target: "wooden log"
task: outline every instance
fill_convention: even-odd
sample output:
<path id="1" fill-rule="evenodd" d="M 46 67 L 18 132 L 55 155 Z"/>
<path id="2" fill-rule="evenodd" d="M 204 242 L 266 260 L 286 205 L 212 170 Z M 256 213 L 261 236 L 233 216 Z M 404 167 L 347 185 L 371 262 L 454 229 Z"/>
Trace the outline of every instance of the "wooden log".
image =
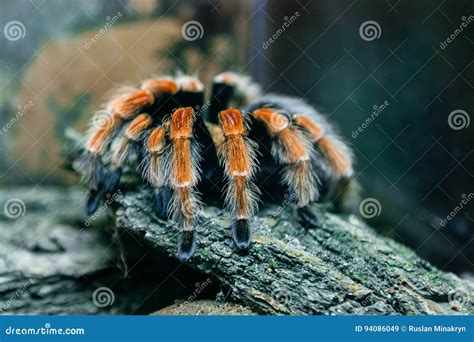
<path id="1" fill-rule="evenodd" d="M 305 230 L 298 223 L 290 206 L 265 205 L 253 222 L 254 233 L 252 248 L 246 253 L 239 253 L 233 246 L 230 235 L 230 217 L 224 210 L 214 207 L 205 207 L 200 214 L 199 235 L 199 244 L 196 255 L 186 264 L 221 284 L 230 287 L 232 300 L 260 314 L 312 315 L 317 314 L 354 314 L 363 315 L 410 314 L 425 315 L 474 314 L 474 289 L 473 284 L 452 274 L 442 272 L 417 256 L 414 252 L 402 245 L 380 235 L 357 217 L 336 215 L 324 210 L 322 205 L 315 204 L 314 208 L 325 221 L 321 229 Z M 159 219 L 154 215 L 152 190 L 143 184 L 118 196 L 115 211 L 116 225 L 151 244 L 157 252 L 176 259 L 176 245 L 179 232 L 172 222 Z M 79 155 L 81 150 L 78 136 L 69 132 L 69 155 Z"/>

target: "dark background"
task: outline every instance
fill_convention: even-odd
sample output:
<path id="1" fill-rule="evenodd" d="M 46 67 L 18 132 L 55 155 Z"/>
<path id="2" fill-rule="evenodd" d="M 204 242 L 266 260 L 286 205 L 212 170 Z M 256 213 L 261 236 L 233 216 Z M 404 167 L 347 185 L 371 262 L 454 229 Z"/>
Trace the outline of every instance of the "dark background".
<path id="1" fill-rule="evenodd" d="M 0 182 L 3 186 L 28 185 L 35 187 L 74 184 L 78 181 L 62 171 L 58 153 L 64 137 L 64 129 L 71 125 L 81 129 L 108 89 L 125 81 L 136 82 L 151 75 L 180 69 L 199 74 L 207 83 L 214 74 L 228 68 L 248 73 L 261 82 L 264 90 L 304 97 L 336 122 L 342 134 L 353 148 L 357 159 L 356 176 L 364 189 L 363 198 L 375 198 L 381 205 L 380 215 L 368 221 L 382 233 L 404 243 L 441 268 L 466 275 L 474 271 L 473 204 L 462 205 L 461 200 L 473 192 L 473 123 L 458 130 L 450 128 L 448 117 L 455 110 L 464 110 L 469 121 L 474 109 L 474 67 L 473 62 L 474 24 L 473 1 L 395 1 L 308 1 L 173 1 L 145 0 L 127 1 L 1 0 L 0 5 L 0 87 L 0 123 L 3 127 L 16 115 L 18 108 L 32 100 L 33 104 L 0 139 Z M 182 38 L 181 25 L 190 20 L 197 20 L 204 29 L 202 38 L 190 42 Z M 2 28 L 13 19 L 25 25 L 24 37 L 15 41 L 7 40 Z M 363 40 L 359 32 L 360 26 L 370 19 L 380 26 L 379 39 Z M 84 46 L 118 11 L 122 15 L 89 50 Z M 357 137 L 352 132 L 370 117 L 374 106 L 389 104 Z M 454 218 L 443 228 L 439 222 L 455 210 Z M 281 34 L 276 33 L 296 13 L 296 18 Z M 277 38 L 264 49 L 264 43 L 275 34 Z M 459 33 L 455 33 L 463 21 L 468 25 Z M 454 33 L 452 42 L 442 45 Z"/>

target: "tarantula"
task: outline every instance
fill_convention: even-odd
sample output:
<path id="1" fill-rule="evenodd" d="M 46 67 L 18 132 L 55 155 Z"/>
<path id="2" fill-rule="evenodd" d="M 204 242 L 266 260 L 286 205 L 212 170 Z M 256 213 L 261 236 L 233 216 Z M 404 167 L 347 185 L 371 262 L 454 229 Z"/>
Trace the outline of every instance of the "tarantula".
<path id="1" fill-rule="evenodd" d="M 298 216 L 306 227 L 320 227 L 322 222 L 308 204 L 320 200 L 334 203 L 335 209 L 342 210 L 350 207 L 350 195 L 353 191 L 353 159 L 350 149 L 338 136 L 329 122 L 312 107 L 301 99 L 274 94 L 260 96 L 258 86 L 247 77 L 231 72 L 226 72 L 214 77 L 210 98 L 205 103 L 204 86 L 197 78 L 189 76 L 160 77 L 143 81 L 138 89 L 129 89 L 113 97 L 99 113 L 107 118 L 99 125 L 91 125 L 85 145 L 86 155 L 86 168 L 90 189 L 86 207 L 89 215 L 95 212 L 104 196 L 115 191 L 119 185 L 123 168 L 134 153 L 139 160 L 138 170 L 147 184 L 155 190 L 157 216 L 172 218 L 181 228 L 178 249 L 179 258 L 186 260 L 192 256 L 196 245 L 196 219 L 203 201 L 207 203 L 224 193 L 223 204 L 232 217 L 231 229 L 233 240 L 238 249 L 247 249 L 251 242 L 250 220 L 257 210 L 259 200 L 281 199 L 284 194 L 291 194 L 295 200 Z M 111 158 L 106 167 L 102 157 L 110 150 Z"/>

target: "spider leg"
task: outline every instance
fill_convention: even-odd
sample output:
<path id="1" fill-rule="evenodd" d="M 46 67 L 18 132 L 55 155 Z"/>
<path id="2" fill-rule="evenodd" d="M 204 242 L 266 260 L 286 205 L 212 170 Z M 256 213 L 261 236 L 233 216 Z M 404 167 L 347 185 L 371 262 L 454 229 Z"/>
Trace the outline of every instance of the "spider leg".
<path id="1" fill-rule="evenodd" d="M 224 73 L 214 77 L 211 91 L 209 108 L 208 113 L 208 121 L 214 124 L 218 124 L 219 120 L 219 113 L 223 110 L 227 108 L 234 93 L 235 89 L 235 77 L 231 74 Z"/>
<path id="2" fill-rule="evenodd" d="M 291 117 L 284 112 L 276 109 L 268 108 L 260 108 L 253 111 L 253 118 L 262 123 L 271 139 L 271 153 L 278 164 L 283 166 L 283 175 L 282 180 L 284 185 L 288 188 L 290 195 L 294 195 L 297 200 L 296 206 L 300 219 L 305 226 L 309 227 L 316 228 L 321 226 L 321 221 L 308 205 L 319 198 L 319 180 L 313 165 L 313 161 L 315 157 L 314 148 L 309 140 L 292 122 Z"/>
<path id="3" fill-rule="evenodd" d="M 114 135 L 116 133 L 123 123 L 133 118 L 140 109 L 156 101 L 153 95 L 148 91 L 144 90 L 137 90 L 121 96 L 111 101 L 107 106 L 105 111 L 100 114 L 105 116 L 101 118 L 104 123 L 92 128 L 88 139 L 86 143 L 86 149 L 94 156 L 101 157 L 105 151 Z"/>
<path id="4" fill-rule="evenodd" d="M 111 161 L 112 169 L 108 174 L 104 187 L 106 192 L 110 193 L 114 192 L 119 182 L 122 172 L 122 168 L 125 162 L 131 154 L 133 147 L 137 148 L 137 145 L 142 134 L 152 125 L 153 121 L 151 117 L 147 114 L 140 114 L 128 124 L 123 136 L 115 150 L 113 152 Z"/>
<path id="5" fill-rule="evenodd" d="M 105 110 L 99 112 L 94 123 L 89 131 L 86 143 L 86 161 L 84 167 L 86 170 L 86 178 L 89 178 L 89 185 L 90 189 L 86 207 L 88 215 L 93 214 L 97 209 L 100 202 L 104 195 L 117 186 L 121 175 L 121 170 L 114 170 L 110 173 L 106 172 L 103 165 L 102 157 L 117 132 L 124 123 L 134 118 L 140 110 L 154 105 L 158 106 L 163 103 L 166 99 L 177 91 L 177 86 L 175 82 L 168 78 L 144 80 L 139 90 L 131 90 L 124 94 L 113 99 L 106 105 Z"/>
<path id="6" fill-rule="evenodd" d="M 337 135 L 331 133 L 325 132 L 323 128 L 310 118 L 302 114 L 297 114 L 292 117 L 298 126 L 307 133 L 312 142 L 321 153 L 327 161 L 331 170 L 332 176 L 331 185 L 328 197 L 333 203 L 337 211 L 350 211 L 352 208 L 359 191 L 357 183 L 352 179 L 353 173 L 353 159 L 352 154 L 348 147 L 343 143 Z"/>
<path id="7" fill-rule="evenodd" d="M 155 98 L 149 90 L 136 90 L 132 92 L 121 96 L 108 103 L 105 111 L 100 113 L 104 117 L 98 118 L 101 122 L 95 124 L 90 131 L 86 144 L 86 149 L 92 157 L 101 157 L 105 151 L 105 149 L 122 122 L 133 118 L 136 112 L 146 106 L 152 104 L 155 100 Z"/>
<path id="8" fill-rule="evenodd" d="M 200 80 L 193 76 L 181 75 L 176 80 L 180 88 L 176 96 L 176 101 L 179 107 L 192 107 L 194 111 L 193 136 L 195 141 L 199 142 L 202 147 L 200 151 L 201 159 L 206 162 L 206 167 L 202 172 L 200 181 L 198 185 L 198 191 L 208 198 L 212 198 L 216 192 L 216 188 L 219 189 L 223 186 L 219 183 L 223 178 L 216 154 L 216 150 L 210 133 L 204 121 L 204 115 L 207 109 L 207 105 L 204 105 L 204 86 Z M 171 198 L 172 190 L 168 187 L 161 187 L 156 193 L 156 198 L 158 215 L 163 217 L 166 213 L 166 209 Z"/>
<path id="9" fill-rule="evenodd" d="M 202 111 L 204 99 L 204 86 L 197 78 L 184 75 L 175 79 L 180 88 L 175 97 L 175 101 L 178 107 L 191 107 L 195 109 L 193 128 L 193 138 L 205 147 L 202 153 L 202 159 L 206 160 L 206 163 L 217 164 L 217 159 L 215 150 L 213 144 L 202 117 Z M 156 212 L 158 216 L 163 218 L 167 216 L 169 204 L 173 197 L 173 190 L 168 182 L 163 181 L 169 179 L 169 175 L 165 175 L 166 168 L 163 168 L 163 161 L 170 158 L 162 158 L 161 154 L 165 141 L 164 130 L 159 129 L 149 136 L 148 145 L 145 151 L 146 158 L 144 172 L 145 177 L 152 185 L 155 189 L 156 203 Z M 209 171 L 204 172 L 204 179 L 216 179 L 215 175 L 209 175 L 215 168 L 209 166 Z M 202 188 L 210 189 L 207 183 Z M 156 138 L 160 135 L 160 139 Z M 158 143 L 159 147 L 155 147 Z"/>
<path id="10" fill-rule="evenodd" d="M 228 108 L 232 100 L 232 107 L 238 108 L 257 98 L 260 94 L 260 88 L 257 84 L 252 82 L 251 78 L 234 72 L 224 72 L 214 77 L 210 99 L 210 102 L 208 114 L 208 119 L 210 123 L 216 124 L 220 121 L 218 117 L 220 112 Z"/>
<path id="11" fill-rule="evenodd" d="M 166 128 L 163 126 L 159 126 L 152 129 L 145 140 L 144 145 L 144 157 L 141 167 L 143 170 L 143 178 L 149 182 L 155 190 L 156 204 L 156 214 L 162 218 L 166 218 L 171 195 L 171 191 L 169 179 L 169 174 L 163 162 L 163 154 L 168 143 L 166 137 Z"/>
<path id="12" fill-rule="evenodd" d="M 227 180 L 225 202 L 227 208 L 233 216 L 232 231 L 233 240 L 239 249 L 246 249 L 250 246 L 251 240 L 251 229 L 249 224 L 249 220 L 256 212 L 259 190 L 251 180 L 256 168 L 256 162 L 253 143 L 246 137 L 246 128 L 243 117 L 240 111 L 235 109 L 230 109 L 219 112 L 219 121 L 223 136 L 218 154 L 225 169 L 225 176 Z"/>
<path id="13" fill-rule="evenodd" d="M 217 156 L 217 152 L 208 126 L 204 120 L 204 117 L 208 110 L 209 104 L 204 104 L 204 86 L 197 78 L 189 76 L 180 76 L 177 80 L 182 89 L 178 95 L 180 107 L 194 107 L 194 113 L 193 135 L 195 139 L 201 146 L 201 158 L 206 165 L 206 168 L 202 170 L 201 179 L 198 186 L 201 194 L 206 198 L 214 201 L 216 192 L 222 188 L 223 171 L 219 164 Z"/>
<path id="14" fill-rule="evenodd" d="M 173 192 L 171 203 L 169 207 L 169 211 L 171 215 L 181 228 L 181 233 L 178 245 L 178 253 L 181 260 L 186 261 L 193 255 L 196 244 L 196 236 L 195 225 L 196 217 L 201 207 L 201 203 L 196 188 L 199 178 L 200 169 L 199 168 L 200 156 L 199 151 L 200 147 L 193 135 L 194 112 L 191 107 L 186 107 L 175 110 L 171 116 L 169 126 L 169 134 L 170 144 L 168 150 L 168 154 L 165 150 L 164 160 L 165 168 L 170 171 L 170 181 Z"/>
<path id="15" fill-rule="evenodd" d="M 108 104 L 105 112 L 102 112 L 101 117 L 98 118 L 89 133 L 86 143 L 86 176 L 90 179 L 89 184 L 90 190 L 86 205 L 86 210 L 88 215 L 92 214 L 96 211 L 103 196 L 106 193 L 104 189 L 106 176 L 102 160 L 102 156 L 113 137 L 123 121 L 133 116 L 138 109 L 154 101 L 153 95 L 147 91 L 138 90 L 122 96 L 112 101 Z"/>
<path id="16" fill-rule="evenodd" d="M 105 172 L 103 166 L 96 170 L 102 173 L 101 187 L 90 188 L 86 206 L 87 214 L 92 215 L 97 209 L 103 197 L 108 193 L 114 192 L 118 185 L 122 172 L 122 166 L 130 154 L 133 146 L 137 146 L 137 140 L 146 128 L 151 125 L 152 121 L 150 116 L 146 114 L 140 114 L 129 124 L 117 148 L 113 151 L 112 158 L 112 165 L 113 169 L 104 176 L 103 173 Z"/>

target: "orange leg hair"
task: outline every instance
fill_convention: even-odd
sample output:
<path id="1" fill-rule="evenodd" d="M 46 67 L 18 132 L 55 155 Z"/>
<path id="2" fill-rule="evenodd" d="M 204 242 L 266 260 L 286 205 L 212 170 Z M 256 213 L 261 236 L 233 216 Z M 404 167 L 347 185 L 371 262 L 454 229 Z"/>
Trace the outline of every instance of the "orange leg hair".
<path id="1" fill-rule="evenodd" d="M 175 94 L 178 90 L 178 86 L 176 82 L 168 78 L 160 78 L 156 79 L 149 79 L 142 82 L 141 89 L 132 91 L 122 95 L 110 101 L 106 106 L 106 110 L 100 112 L 101 117 L 97 120 L 105 123 L 97 127 L 93 128 L 85 147 L 92 153 L 99 155 L 103 154 L 105 146 L 122 121 L 130 119 L 142 108 L 151 104 L 155 101 L 157 97 L 167 94 Z"/>
<path id="2" fill-rule="evenodd" d="M 122 167 L 130 151 L 132 143 L 136 141 L 140 136 L 152 123 L 151 117 L 147 114 L 140 114 L 130 123 L 125 131 L 124 136 L 122 137 L 117 149 L 113 151 L 112 160 L 112 164 L 114 168 Z"/>
<path id="3" fill-rule="evenodd" d="M 90 188 L 89 196 L 87 202 L 87 213 L 90 215 L 96 211 L 101 199 L 111 188 L 115 187 L 120 177 L 120 171 L 115 170 L 109 175 L 105 174 L 102 162 L 101 157 L 107 149 L 115 134 L 121 126 L 123 122 L 132 119 L 141 109 L 154 103 L 164 95 L 168 96 L 177 92 L 178 88 L 176 82 L 169 78 L 159 78 L 157 79 L 144 81 L 141 85 L 141 89 L 132 90 L 111 100 L 105 107 L 105 110 L 99 111 L 96 115 L 89 131 L 87 140 L 85 145 L 86 149 L 85 178 L 89 178 Z M 116 157 L 120 159 L 120 152 Z M 121 156 L 124 157 L 126 153 Z"/>
<path id="4" fill-rule="evenodd" d="M 130 155 L 134 144 L 145 131 L 145 130 L 149 128 L 153 122 L 151 118 L 148 114 L 140 114 L 133 120 L 130 123 L 126 129 L 117 146 L 113 146 L 111 163 L 112 168 L 104 181 L 104 188 L 106 193 L 111 193 L 116 190 L 122 174 L 122 168 L 126 160 Z"/>
<path id="5" fill-rule="evenodd" d="M 295 194 L 298 200 L 297 205 L 300 208 L 318 199 L 318 179 L 312 166 L 311 159 L 314 153 L 313 147 L 304 134 L 291 124 L 291 119 L 280 113 L 277 110 L 268 108 L 261 108 L 254 111 L 253 115 L 255 119 L 261 121 L 265 126 L 268 133 L 272 139 L 272 152 L 277 162 L 285 166 L 284 170 L 283 181 L 288 188 L 290 192 Z"/>
<path id="6" fill-rule="evenodd" d="M 199 154 L 197 150 L 198 146 L 193 137 L 193 133 L 194 113 L 192 107 L 186 107 L 175 110 L 170 119 L 169 126 L 169 137 L 171 141 L 171 154 L 167 161 L 167 168 L 171 168 L 171 175 L 170 179 L 173 190 L 173 196 L 170 208 L 173 219 L 180 225 L 182 230 L 178 248 L 179 255 L 182 260 L 186 260 L 190 258 L 194 251 L 196 242 L 195 223 L 196 216 L 201 206 L 200 200 L 196 192 L 195 188 L 199 180 Z"/>
<path id="7" fill-rule="evenodd" d="M 170 178 L 170 170 L 165 161 L 164 153 L 168 145 L 166 135 L 166 127 L 160 126 L 152 129 L 144 145 L 145 155 L 142 165 L 144 179 L 146 179 L 155 190 L 156 207 L 155 211 L 158 216 L 165 219 L 168 215 L 168 208 L 172 194 Z"/>
<path id="8" fill-rule="evenodd" d="M 144 177 L 153 187 L 158 188 L 164 186 L 168 184 L 168 177 L 166 177 L 164 173 L 164 169 L 162 163 L 160 162 L 161 156 L 165 148 L 166 138 L 166 128 L 160 126 L 153 129 L 150 133 L 147 140 L 145 146 L 146 156 L 146 164 L 144 168 Z"/>
<path id="9" fill-rule="evenodd" d="M 357 182 L 352 179 L 353 171 L 353 159 L 350 150 L 341 142 L 337 136 L 325 134 L 323 128 L 311 119 L 301 114 L 298 114 L 293 117 L 298 126 L 308 134 L 311 140 L 319 150 L 328 162 L 334 177 L 334 181 L 331 186 L 327 197 L 333 202 L 336 211 L 343 212 L 353 212 L 359 199 L 359 186 Z"/>
<path id="10" fill-rule="evenodd" d="M 350 153 L 345 149 L 340 141 L 335 137 L 326 135 L 323 129 L 319 125 L 309 118 L 300 114 L 296 114 L 294 119 L 298 126 L 308 133 L 312 142 L 316 144 L 328 161 L 336 176 L 337 177 L 349 177 L 353 174 L 352 163 L 352 159 Z"/>
<path id="11" fill-rule="evenodd" d="M 224 138 L 219 147 L 219 157 L 225 169 L 225 175 L 229 182 L 226 189 L 226 196 L 225 200 L 226 206 L 233 216 L 232 231 L 233 238 L 237 247 L 241 249 L 245 249 L 249 247 L 251 238 L 251 232 L 249 224 L 249 220 L 256 211 L 258 190 L 251 180 L 255 170 L 256 163 L 253 150 L 253 146 L 249 140 L 245 138 L 246 130 L 242 114 L 239 110 L 234 109 L 230 109 L 219 112 L 219 122 Z"/>
<path id="12" fill-rule="evenodd" d="M 115 132 L 122 122 L 124 120 L 129 119 L 140 109 L 154 102 L 154 97 L 148 90 L 137 90 L 127 94 L 123 95 L 109 102 L 106 107 L 106 111 L 102 111 L 98 112 L 97 120 L 93 120 L 94 124 L 89 134 L 89 137 L 86 143 L 86 148 L 91 154 L 99 156 L 103 154 L 107 145 Z"/>

